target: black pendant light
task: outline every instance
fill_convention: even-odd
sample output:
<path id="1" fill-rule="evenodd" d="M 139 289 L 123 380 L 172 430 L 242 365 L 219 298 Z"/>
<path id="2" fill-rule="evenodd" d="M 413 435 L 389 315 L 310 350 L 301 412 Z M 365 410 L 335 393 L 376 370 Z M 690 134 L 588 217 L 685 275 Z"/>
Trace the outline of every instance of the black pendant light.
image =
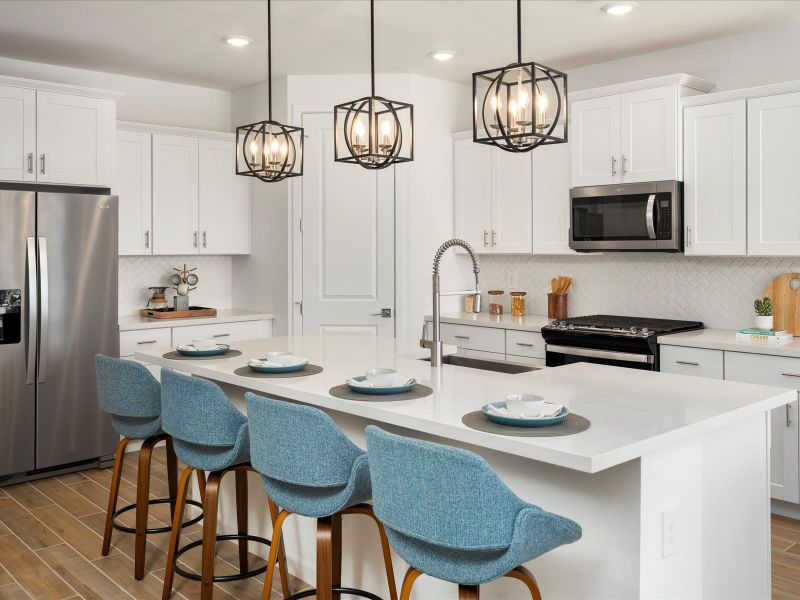
<path id="1" fill-rule="evenodd" d="M 371 95 L 360 99 L 334 106 L 335 152 L 335 161 L 358 164 L 367 169 L 381 169 L 400 162 L 408 162 L 413 160 L 413 105 L 376 96 L 375 91 L 374 14 L 374 0 L 370 0 L 371 70 Z"/>
<path id="2" fill-rule="evenodd" d="M 271 66 L 271 0 L 267 0 L 267 27 L 268 73 L 267 83 L 268 95 L 268 120 L 241 126 L 236 128 L 236 174 L 254 177 L 266 182 L 276 182 L 291 177 L 301 176 L 303 169 L 303 128 L 284 125 L 272 119 Z"/>
<path id="3" fill-rule="evenodd" d="M 473 142 L 493 145 L 510 152 L 527 152 L 541 145 L 563 143 L 567 142 L 567 75 L 560 71 L 534 62 L 522 63 L 521 0 L 517 0 L 517 62 L 504 67 L 473 73 Z"/>

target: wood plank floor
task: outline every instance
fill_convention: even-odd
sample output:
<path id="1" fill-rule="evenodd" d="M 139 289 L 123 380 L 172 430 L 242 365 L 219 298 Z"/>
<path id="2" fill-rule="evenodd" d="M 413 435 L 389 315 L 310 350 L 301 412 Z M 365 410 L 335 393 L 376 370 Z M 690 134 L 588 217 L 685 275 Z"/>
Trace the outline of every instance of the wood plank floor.
<path id="1" fill-rule="evenodd" d="M 133 535 L 114 530 L 110 555 L 101 557 L 101 542 L 112 469 L 96 469 L 0 488 L 0 600 L 159 600 L 161 596 L 169 534 L 148 535 L 145 578 L 137 582 L 133 576 Z M 216 584 L 214 598 L 219 600 L 246 599 L 261 600 L 264 580 L 262 575 L 242 581 Z M 167 496 L 166 461 L 163 446 L 155 450 L 152 471 L 151 490 L 153 497 Z M 238 546 L 233 542 L 218 543 L 216 574 L 232 574 L 238 571 Z M 135 501 L 136 464 L 135 453 L 127 456 L 121 485 L 119 507 Z M 185 600 L 199 598 L 200 584 L 176 575 L 172 599 Z M 150 528 L 169 524 L 169 505 L 150 506 Z M 196 549 L 184 555 L 181 563 L 188 571 L 200 572 L 200 551 Z M 185 540 L 201 538 L 202 523 L 184 530 Z M 293 593 L 310 586 L 294 577 L 290 585 Z M 120 518 L 126 525 L 133 526 L 135 514 L 131 511 Z M 262 566 L 265 560 L 251 554 L 251 566 Z M 278 581 L 272 594 L 273 600 L 282 598 Z"/>
<path id="2" fill-rule="evenodd" d="M 100 556 L 101 539 L 111 471 L 95 469 L 0 489 L 0 600 L 132 600 L 157 600 L 161 598 L 164 567 L 168 535 L 148 536 L 146 576 L 141 582 L 133 579 L 133 536 L 115 531 L 110 556 Z M 774 600 L 797 600 L 800 596 L 800 521 L 772 515 L 772 591 Z M 263 577 L 216 585 L 215 599 L 261 599 Z M 131 454 L 126 462 L 120 494 L 120 506 L 135 501 L 136 464 Z M 238 562 L 236 544 L 227 542 L 219 545 L 216 570 L 220 574 L 234 573 Z M 166 469 L 163 447 L 155 450 L 151 488 L 155 495 L 166 495 Z M 179 600 L 192 600 L 199 597 L 199 583 L 176 576 L 173 597 Z M 169 523 L 169 510 L 167 505 L 151 506 L 150 527 Z M 187 554 L 181 562 L 188 570 L 199 571 L 200 553 L 195 551 Z M 202 527 L 199 523 L 186 530 L 188 539 L 199 539 Z M 293 577 L 292 592 L 309 586 Z M 121 518 L 128 526 L 133 524 L 133 512 Z M 280 589 L 273 589 L 272 599 L 281 599 Z M 264 564 L 262 559 L 252 555 L 252 564 Z"/>

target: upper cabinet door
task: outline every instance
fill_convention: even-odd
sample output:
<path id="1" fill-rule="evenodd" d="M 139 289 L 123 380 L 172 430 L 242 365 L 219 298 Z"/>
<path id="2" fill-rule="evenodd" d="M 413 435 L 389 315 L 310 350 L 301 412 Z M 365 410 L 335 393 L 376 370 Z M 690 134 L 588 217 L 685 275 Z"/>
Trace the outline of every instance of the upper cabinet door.
<path id="1" fill-rule="evenodd" d="M 119 130 L 117 134 L 114 181 L 111 192 L 119 197 L 119 255 L 152 255 L 152 199 L 151 176 L 151 133 Z"/>
<path id="2" fill-rule="evenodd" d="M 235 141 L 199 139 L 199 210 L 200 254 L 246 254 L 250 252 L 250 203 L 249 186 L 251 178 L 235 175 Z"/>
<path id="3" fill-rule="evenodd" d="M 609 184 L 619 182 L 621 178 L 620 151 L 620 95 L 613 95 L 598 98 L 576 101 L 571 104 L 570 137 L 572 173 L 572 187 Z"/>
<path id="4" fill-rule="evenodd" d="M 800 92 L 748 100 L 748 251 L 752 255 L 798 256 L 800 252 Z"/>
<path id="5" fill-rule="evenodd" d="M 36 181 L 36 94 L 35 90 L 6 86 L 0 86 L 0 155 L 0 180 L 11 181 Z"/>
<path id="6" fill-rule="evenodd" d="M 570 149 L 569 144 L 542 145 L 533 151 L 533 173 L 532 177 L 533 191 L 532 208 L 533 254 L 575 254 L 569 247 L 569 232 L 570 220 L 569 207 Z"/>
<path id="7" fill-rule="evenodd" d="M 485 145 L 474 143 L 471 138 L 454 141 L 454 181 L 455 235 L 470 244 L 477 253 L 491 253 L 490 231 L 492 227 L 492 149 Z"/>
<path id="8" fill-rule="evenodd" d="M 530 253 L 532 249 L 532 223 L 531 219 L 532 203 L 532 153 L 510 153 L 493 148 L 493 167 L 492 180 L 493 184 L 492 223 L 489 239 L 493 253 Z"/>
<path id="9" fill-rule="evenodd" d="M 161 255 L 192 254 L 198 253 L 200 243 L 198 225 L 198 138 L 159 134 L 152 134 L 153 168 L 153 253 Z"/>
<path id="10" fill-rule="evenodd" d="M 41 91 L 37 93 L 37 180 L 43 182 L 104 186 L 111 186 L 113 174 L 115 139 L 115 102 L 108 100 Z"/>
<path id="11" fill-rule="evenodd" d="M 665 87 L 626 93 L 621 96 L 621 170 L 622 180 L 626 182 L 645 182 L 678 179 L 678 119 L 678 94 L 676 86 Z"/>
<path id="12" fill-rule="evenodd" d="M 746 192 L 747 112 L 745 99 L 703 106 L 689 107 L 684 110 L 684 209 L 686 230 L 685 251 L 686 255 L 745 255 L 747 251 L 747 199 Z"/>

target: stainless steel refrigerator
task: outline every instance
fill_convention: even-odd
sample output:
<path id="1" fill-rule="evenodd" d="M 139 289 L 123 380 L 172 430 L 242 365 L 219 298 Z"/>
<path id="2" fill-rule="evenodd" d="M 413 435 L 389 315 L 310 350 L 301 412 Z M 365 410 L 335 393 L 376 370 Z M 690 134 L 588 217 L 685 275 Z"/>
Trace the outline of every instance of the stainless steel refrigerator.
<path id="1" fill-rule="evenodd" d="M 0 478 L 71 464 L 90 461 L 113 454 L 117 438 L 108 418 L 99 410 L 93 359 L 97 353 L 118 356 L 118 201 L 105 190 L 4 184 L 0 186 Z"/>

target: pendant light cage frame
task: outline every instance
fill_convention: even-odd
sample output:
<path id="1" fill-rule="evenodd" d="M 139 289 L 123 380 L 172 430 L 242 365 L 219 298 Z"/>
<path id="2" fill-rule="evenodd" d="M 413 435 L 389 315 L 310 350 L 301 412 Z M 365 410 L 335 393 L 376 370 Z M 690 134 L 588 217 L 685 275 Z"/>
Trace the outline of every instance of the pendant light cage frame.
<path id="1" fill-rule="evenodd" d="M 392 100 L 376 95 L 375 86 L 374 0 L 370 1 L 371 95 L 334 106 L 335 162 L 358 164 L 367 169 L 378 170 L 399 163 L 414 161 L 414 117 L 412 104 Z"/>
<path id="2" fill-rule="evenodd" d="M 267 63 L 268 119 L 236 128 L 236 175 L 255 177 L 264 182 L 277 182 L 288 178 L 302 176 L 303 172 L 303 161 L 304 131 L 302 127 L 281 124 L 273 119 L 272 111 L 271 26 L 271 0 L 267 0 Z"/>

